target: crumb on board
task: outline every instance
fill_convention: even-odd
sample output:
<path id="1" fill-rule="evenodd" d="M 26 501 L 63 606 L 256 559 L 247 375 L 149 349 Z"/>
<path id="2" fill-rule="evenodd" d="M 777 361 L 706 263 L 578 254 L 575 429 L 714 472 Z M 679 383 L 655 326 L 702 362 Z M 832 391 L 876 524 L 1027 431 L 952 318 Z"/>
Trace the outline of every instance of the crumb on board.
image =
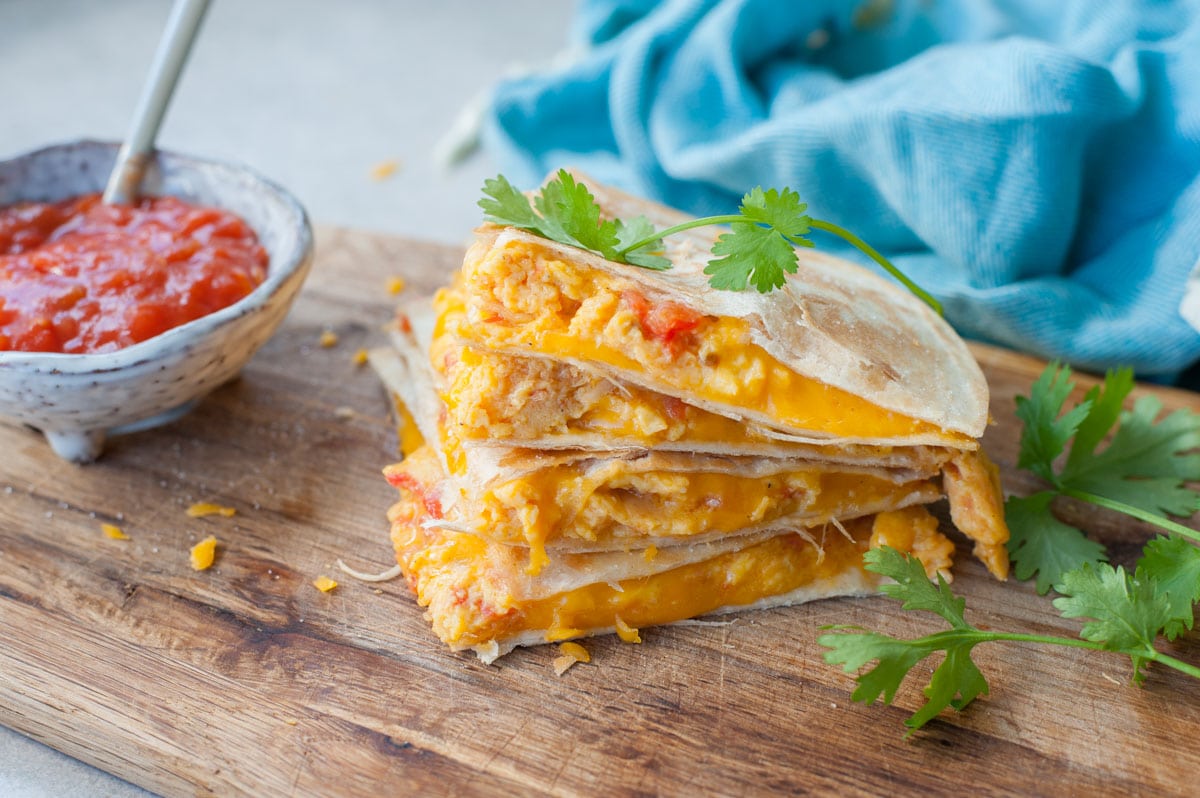
<path id="1" fill-rule="evenodd" d="M 399 170 L 401 165 L 399 159 L 387 159 L 377 163 L 371 168 L 370 173 L 371 179 L 377 181 L 383 181 L 395 175 Z"/>
<path id="2" fill-rule="evenodd" d="M 392 276 L 387 281 L 387 290 L 389 294 L 394 296 L 403 292 L 407 284 L 403 277 L 397 276 Z"/>
<path id="3" fill-rule="evenodd" d="M 130 540 L 129 536 L 118 526 L 108 523 L 101 523 L 101 530 L 108 538 L 116 540 Z"/>
<path id="4" fill-rule="evenodd" d="M 643 641 L 637 628 L 631 627 L 627 624 L 617 615 L 615 618 L 615 627 L 618 637 L 624 642 L 634 644 L 639 644 Z"/>
<path id="5" fill-rule="evenodd" d="M 389 581 L 396 578 L 401 575 L 402 571 L 398 564 L 378 573 L 367 573 L 359 571 L 349 567 L 339 558 L 335 561 L 335 565 L 344 573 L 360 581 L 369 582 L 380 582 Z"/>
<path id="6" fill-rule="evenodd" d="M 217 542 L 216 538 L 211 535 L 192 546 L 190 550 L 191 565 L 193 569 L 199 571 L 206 570 L 211 567 L 214 561 Z"/>
<path id="7" fill-rule="evenodd" d="M 368 361 L 368 351 L 364 348 L 360 348 L 353 354 L 353 363 L 357 366 L 364 366 Z"/>
<path id="8" fill-rule="evenodd" d="M 315 588 L 324 593 L 327 593 L 335 589 L 338 585 L 338 582 L 324 575 L 322 575 L 315 579 L 312 584 Z"/>
<path id="9" fill-rule="evenodd" d="M 331 330 L 325 329 L 321 334 L 319 340 L 319 345 L 323 348 L 330 348 L 336 346 L 339 340 L 337 334 Z"/>
<path id="10" fill-rule="evenodd" d="M 591 659 L 589 652 L 579 643 L 567 641 L 561 644 L 558 648 L 560 655 L 553 660 L 552 664 L 556 674 L 560 676 L 577 663 L 589 663 Z"/>
<path id="11" fill-rule="evenodd" d="M 200 518 L 215 515 L 219 515 L 223 517 L 231 517 L 237 513 L 235 508 L 208 502 L 198 502 L 192 504 L 187 508 L 186 513 L 189 517 L 196 518 Z"/>
<path id="12" fill-rule="evenodd" d="M 334 415 L 338 420 L 345 421 L 351 420 L 355 417 L 356 413 L 354 409 L 348 406 L 338 406 L 334 411 Z"/>

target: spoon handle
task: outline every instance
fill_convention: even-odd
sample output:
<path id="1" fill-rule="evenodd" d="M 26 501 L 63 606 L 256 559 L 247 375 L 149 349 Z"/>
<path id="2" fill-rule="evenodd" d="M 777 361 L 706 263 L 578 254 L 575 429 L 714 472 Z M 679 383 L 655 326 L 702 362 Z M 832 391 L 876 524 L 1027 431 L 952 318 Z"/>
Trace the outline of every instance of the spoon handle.
<path id="1" fill-rule="evenodd" d="M 153 149 L 156 136 L 199 27 L 209 4 L 209 0 L 177 0 L 174 4 L 126 138 L 120 149 L 103 196 L 103 201 L 108 204 L 129 204 L 136 199 L 145 168 Z"/>

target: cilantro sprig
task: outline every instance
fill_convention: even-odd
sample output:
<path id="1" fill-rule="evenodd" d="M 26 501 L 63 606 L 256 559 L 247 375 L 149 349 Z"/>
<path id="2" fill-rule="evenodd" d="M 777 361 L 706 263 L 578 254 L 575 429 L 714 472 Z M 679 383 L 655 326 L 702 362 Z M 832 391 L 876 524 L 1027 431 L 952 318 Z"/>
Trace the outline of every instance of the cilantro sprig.
<path id="1" fill-rule="evenodd" d="M 903 609 L 931 612 L 947 621 L 951 628 L 915 639 L 902 639 L 850 626 L 831 626 L 816 642 L 827 649 L 823 656 L 827 664 L 840 665 L 846 673 L 856 673 L 873 661 L 877 664 L 857 676 L 852 700 L 870 704 L 878 700 L 890 705 L 901 684 L 918 663 L 940 651 L 945 655 L 924 689 L 925 703 L 904 722 L 910 733 L 922 727 L 946 708 L 962 711 L 976 698 L 989 692 L 988 682 L 970 655 L 979 643 L 1010 642 L 1055 645 L 1120 653 L 1132 657 L 1135 683 L 1144 680 L 1144 664 L 1154 661 L 1200 679 L 1200 669 L 1155 649 L 1154 642 L 1171 612 L 1158 585 L 1106 564 L 1088 565 L 1071 572 L 1060 587 L 1064 595 L 1053 602 L 1064 617 L 1092 619 L 1082 627 L 1081 638 L 978 629 L 964 618 L 965 600 L 954 595 L 940 574 L 936 586 L 929 581 L 919 559 L 886 546 L 865 553 L 865 568 L 896 581 L 880 588 L 885 594 L 903 602 Z"/>
<path id="2" fill-rule="evenodd" d="M 1134 383 L 1130 369 L 1113 370 L 1074 407 L 1063 409 L 1075 386 L 1066 367 L 1050 364 L 1032 387 L 1030 397 L 1017 397 L 1017 415 L 1024 422 L 1018 464 L 1047 481 L 1049 488 L 1028 497 L 1011 497 L 1006 504 L 1006 519 L 1011 530 L 1010 553 L 1018 579 L 1036 578 L 1037 591 L 1044 594 L 1052 587 L 1060 596 L 1052 602 L 1063 618 L 1085 618 L 1078 638 L 979 629 L 964 619 L 965 601 L 953 594 L 939 575 L 936 587 L 929 582 L 918 559 L 887 548 L 867 552 L 865 568 L 895 581 L 881 588 L 886 595 L 904 601 L 903 609 L 931 611 L 950 623 L 950 629 L 908 641 L 852 627 L 836 627 L 818 638 L 826 661 L 852 673 L 877 663 L 857 677 L 854 701 L 891 703 L 903 680 L 919 662 L 941 651 L 945 655 L 924 690 L 926 701 L 906 722 L 911 734 L 948 707 L 960 710 L 988 691 L 987 681 L 970 656 L 976 646 L 987 641 L 1057 645 L 1119 653 L 1130 657 L 1134 684 L 1144 682 L 1146 664 L 1154 662 L 1200 679 L 1200 669 L 1156 649 L 1159 636 L 1172 640 L 1194 627 L 1194 608 L 1200 597 L 1200 534 L 1162 514 L 1190 515 L 1200 503 L 1200 496 L 1185 483 L 1200 480 L 1200 415 L 1182 410 L 1156 421 L 1162 406 L 1154 397 L 1141 397 L 1128 412 L 1122 409 Z M 1132 573 L 1108 563 L 1105 548 L 1053 515 L 1051 505 L 1061 495 L 1127 514 L 1173 533 L 1148 541 Z"/>
<path id="3" fill-rule="evenodd" d="M 714 289 L 745 291 L 750 285 L 763 294 L 784 286 L 787 274 L 797 273 L 798 263 L 795 247 L 814 247 L 808 235 L 813 228 L 838 236 L 864 253 L 940 314 L 943 310 L 938 302 L 858 236 L 836 224 L 806 215 L 807 206 L 795 191 L 755 188 L 743 196 L 738 213 L 697 218 L 658 231 L 644 215 L 630 220 L 604 219 L 592 193 L 565 170 L 559 170 L 556 177 L 544 184 L 531 201 L 502 175 L 485 181 L 482 198 L 478 203 L 487 221 L 527 230 L 545 238 L 598 253 L 606 259 L 656 270 L 670 269 L 671 263 L 664 255 L 663 238 L 697 227 L 728 224 L 731 232 L 720 234 L 711 251 L 716 257 L 704 268 Z"/>
<path id="4" fill-rule="evenodd" d="M 1164 515 L 1191 516 L 1200 506 L 1200 496 L 1184 483 L 1200 480 L 1200 428 L 1200 415 L 1181 409 L 1156 422 L 1163 405 L 1153 396 L 1140 397 L 1129 412 L 1121 410 L 1134 385 L 1131 369 L 1110 370 L 1101 385 L 1088 390 L 1082 401 L 1063 413 L 1064 404 L 1075 387 L 1069 368 L 1052 362 L 1033 385 L 1029 397 L 1017 397 L 1016 415 L 1024 422 L 1017 464 L 1047 481 L 1049 489 L 1025 498 L 1011 497 L 1006 503 L 1006 516 L 1011 532 L 1009 549 L 1017 579 L 1027 579 L 1036 574 L 1038 592 L 1044 594 L 1068 572 L 1089 563 L 1105 561 L 1104 548 L 1052 515 L 1052 502 L 1061 495 L 1127 514 L 1181 537 L 1200 543 L 1200 534 Z M 1107 437 L 1105 448 L 1097 449 Z"/>

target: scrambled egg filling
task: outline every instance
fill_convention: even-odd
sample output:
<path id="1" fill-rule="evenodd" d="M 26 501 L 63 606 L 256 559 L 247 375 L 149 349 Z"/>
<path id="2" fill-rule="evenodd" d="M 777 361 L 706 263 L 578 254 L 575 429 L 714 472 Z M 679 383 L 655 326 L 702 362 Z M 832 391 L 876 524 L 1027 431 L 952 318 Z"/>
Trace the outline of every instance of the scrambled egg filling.
<path id="1" fill-rule="evenodd" d="M 477 244 L 469 251 L 463 267 L 461 284 L 466 320 L 455 331 L 484 347 L 538 352 L 554 357 L 602 364 L 652 378 L 680 395 L 695 396 L 715 404 L 764 412 L 779 426 L 851 438 L 884 438 L 931 434 L 958 442 L 962 436 L 940 430 L 937 426 L 882 409 L 862 398 L 801 375 L 784 366 L 751 340 L 749 323 L 741 319 L 700 316 L 682 306 L 662 300 L 648 300 L 635 285 L 606 274 L 555 259 L 546 249 L 531 243 L 511 241 L 502 246 Z"/>
<path id="2" fill-rule="evenodd" d="M 547 468 L 515 479 L 480 493 L 477 521 L 480 533 L 500 542 L 522 544 L 530 546 L 530 574 L 536 574 L 547 560 L 545 543 L 562 539 L 605 543 L 620 542 L 635 545 L 639 538 L 685 538 L 697 535 L 735 532 L 802 512 L 819 521 L 898 503 L 913 492 L 937 493 L 925 480 L 898 482 L 872 474 L 832 471 L 827 467 L 799 468 L 763 476 L 742 476 L 718 472 L 640 470 L 636 460 L 617 459 L 594 466 L 584 463 Z"/>
<path id="3" fill-rule="evenodd" d="M 439 324 L 432 348 L 432 364 L 446 382 L 441 396 L 447 407 L 448 423 L 462 439 L 510 438 L 526 441 L 551 435 L 595 433 L 621 439 L 634 439 L 647 446 L 682 440 L 709 443 L 767 442 L 771 440 L 743 422 L 697 408 L 678 399 L 634 386 L 619 385 L 564 362 L 500 354 L 461 345 L 458 339 L 468 337 L 463 295 L 458 290 L 441 290 L 435 300 Z"/>
<path id="4" fill-rule="evenodd" d="M 490 544 L 479 536 L 423 526 L 431 509 L 423 493 L 440 479 L 438 462 L 430 449 L 422 448 L 398 467 L 410 478 L 397 481 L 401 500 L 388 512 L 397 559 L 421 605 L 426 607 L 434 632 L 453 649 L 471 648 L 536 632 L 549 642 L 611 630 L 623 626 L 631 630 L 700 616 L 718 609 L 748 605 L 836 578 L 853 569 L 861 570 L 862 554 L 879 539 L 923 558 L 934 553 L 925 566 L 932 571 L 943 569 L 949 544 L 922 507 L 906 509 L 896 524 L 888 520 L 895 513 L 885 513 L 844 523 L 842 532 L 832 526 L 808 530 L 821 538 L 819 547 L 799 534 L 784 534 L 737 551 L 648 576 L 608 583 L 587 584 L 545 597 L 523 599 L 514 594 L 512 564 L 504 555 L 505 546 Z M 912 529 L 911 540 L 897 533 L 897 525 Z M 873 581 L 873 575 L 863 573 L 863 580 Z"/>

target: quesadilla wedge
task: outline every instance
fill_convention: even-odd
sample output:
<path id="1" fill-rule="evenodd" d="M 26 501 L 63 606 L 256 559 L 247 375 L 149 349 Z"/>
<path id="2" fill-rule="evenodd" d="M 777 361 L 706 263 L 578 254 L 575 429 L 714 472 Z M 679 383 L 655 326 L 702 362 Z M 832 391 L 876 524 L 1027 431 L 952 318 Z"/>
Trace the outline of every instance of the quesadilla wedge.
<path id="1" fill-rule="evenodd" d="M 455 332 L 463 339 L 502 354 L 542 354 L 737 420 L 745 420 L 811 442 L 890 444 L 942 444 L 973 449 L 987 422 L 987 386 L 969 351 L 951 328 L 920 300 L 859 266 L 811 251 L 800 251 L 800 271 L 770 295 L 711 289 L 703 272 L 712 238 L 694 230 L 666 243 L 671 270 L 654 271 L 621 264 L 512 228 L 483 228 L 465 259 L 461 277 L 464 319 Z M 610 191 L 596 190 L 602 208 L 629 202 Z M 680 217 L 651 206 L 652 221 L 666 225 Z"/>
<path id="2" fill-rule="evenodd" d="M 666 272 L 625 265 L 518 229 L 484 225 L 466 255 L 462 269 L 432 302 L 406 303 L 398 310 L 390 347 L 372 351 L 369 358 L 397 400 L 406 459 L 384 471 L 400 498 L 388 514 L 396 557 L 439 637 L 454 649 L 472 649 L 487 662 L 513 647 L 672 622 L 707 614 L 875 591 L 879 580 L 862 568 L 862 552 L 886 544 L 919 557 L 928 573 L 948 576 L 954 546 L 924 506 L 945 496 L 956 527 L 975 543 L 975 553 L 998 579 L 1007 576 L 1007 537 L 997 472 L 977 444 L 987 422 L 987 385 L 965 345 L 927 305 L 863 268 L 801 250 L 799 270 L 771 295 L 717 291 L 704 278 L 705 260 L 714 237 L 694 230 L 666 240 Z M 662 228 L 680 220 L 676 212 L 595 186 L 602 212 L 627 218 L 641 213 Z"/>
<path id="3" fill-rule="evenodd" d="M 459 497 L 455 511 L 442 522 L 446 527 L 529 548 L 529 571 L 535 574 L 549 561 L 552 551 L 597 551 L 698 540 L 767 528 L 776 529 L 842 520 L 934 500 L 954 489 L 952 512 L 961 531 L 977 543 L 976 553 L 999 578 L 1005 576 L 1007 531 L 991 469 L 979 451 L 929 446 L 889 446 L 855 444 L 846 449 L 829 444 L 773 443 L 760 448 L 772 456 L 728 455 L 704 441 L 692 442 L 692 451 L 626 448 L 605 450 L 529 448 L 529 440 L 496 439 L 487 444 L 457 438 L 452 412 L 445 406 L 420 338 L 432 325 L 419 308 L 393 331 L 393 348 L 372 351 L 372 364 L 414 417 L 426 441 L 432 442 Z"/>
<path id="4" fill-rule="evenodd" d="M 446 528 L 434 522 L 456 502 L 456 492 L 446 491 L 439 460 L 432 448 L 424 446 L 391 471 L 389 478 L 399 489 L 400 499 L 389 512 L 392 540 L 400 564 L 435 633 L 453 650 L 471 649 L 486 663 L 520 645 L 534 645 L 617 631 L 626 635 L 642 627 L 672 623 L 703 615 L 789 605 L 826 597 L 866 595 L 878 591 L 879 577 L 862 569 L 862 553 L 884 543 L 918 556 L 931 576 L 948 570 L 954 545 L 937 530 L 937 522 L 921 505 L 836 524 L 772 531 L 690 545 L 615 552 L 564 554 L 535 576 L 528 575 L 522 549 Z"/>

